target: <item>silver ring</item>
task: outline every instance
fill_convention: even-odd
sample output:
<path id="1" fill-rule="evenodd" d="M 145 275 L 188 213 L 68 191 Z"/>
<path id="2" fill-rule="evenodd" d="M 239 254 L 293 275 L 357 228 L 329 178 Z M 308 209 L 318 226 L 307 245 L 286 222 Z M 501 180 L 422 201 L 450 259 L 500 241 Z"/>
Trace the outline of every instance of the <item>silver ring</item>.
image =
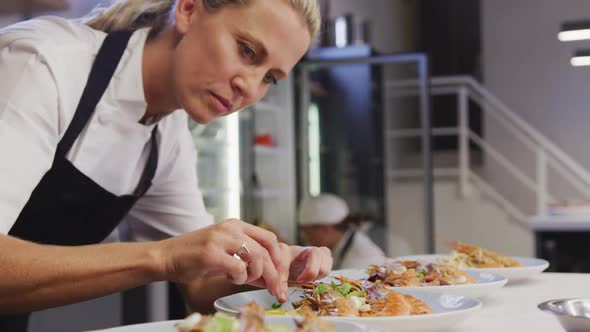
<path id="1" fill-rule="evenodd" d="M 243 241 L 239 249 L 236 254 L 239 256 L 243 254 L 249 254 L 250 252 L 245 241 Z"/>
<path id="2" fill-rule="evenodd" d="M 238 260 L 243 261 L 241 255 L 245 254 L 249 254 L 250 252 L 245 241 L 243 241 L 240 247 L 237 252 L 233 254 L 233 257 L 237 259 Z"/>

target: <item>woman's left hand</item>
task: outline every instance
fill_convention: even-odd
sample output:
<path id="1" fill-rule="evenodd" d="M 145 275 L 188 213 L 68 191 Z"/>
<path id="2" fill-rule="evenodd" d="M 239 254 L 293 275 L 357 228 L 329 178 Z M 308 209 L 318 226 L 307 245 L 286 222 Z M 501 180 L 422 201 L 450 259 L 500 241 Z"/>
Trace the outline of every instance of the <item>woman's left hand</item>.
<path id="1" fill-rule="evenodd" d="M 326 277 L 331 271 L 333 261 L 330 250 L 326 247 L 312 247 L 290 246 L 280 242 L 279 246 L 281 255 L 280 264 L 277 268 L 282 285 L 282 289 L 278 297 L 281 302 L 285 302 L 288 296 L 287 292 L 288 286 L 288 282 L 292 281 L 301 282 L 309 282 Z M 250 283 L 251 285 L 264 288 L 266 284 L 262 278 Z"/>
<path id="2" fill-rule="evenodd" d="M 331 272 L 333 260 L 330 249 L 326 247 L 311 247 L 291 246 L 289 247 L 292 259 L 289 269 L 288 281 L 305 282 L 309 282 L 326 277 Z M 281 273 L 282 269 L 279 269 L 279 273 Z"/>

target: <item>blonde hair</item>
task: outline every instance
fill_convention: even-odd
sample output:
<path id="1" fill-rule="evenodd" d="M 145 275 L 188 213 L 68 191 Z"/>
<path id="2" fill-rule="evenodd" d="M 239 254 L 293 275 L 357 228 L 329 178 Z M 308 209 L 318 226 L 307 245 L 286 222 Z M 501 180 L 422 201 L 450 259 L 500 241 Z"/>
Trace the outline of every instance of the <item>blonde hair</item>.
<path id="1" fill-rule="evenodd" d="M 114 0 L 113 5 L 106 7 L 99 7 L 92 11 L 85 19 L 86 24 L 95 29 L 107 32 L 129 30 L 133 31 L 145 27 L 152 27 L 152 34 L 158 33 L 170 23 L 176 0 Z M 302 15 L 312 38 L 315 38 L 320 29 L 321 21 L 318 0 L 285 0 Z M 211 10 L 219 9 L 228 5 L 247 5 L 251 0 L 202 0 L 205 7 Z"/>

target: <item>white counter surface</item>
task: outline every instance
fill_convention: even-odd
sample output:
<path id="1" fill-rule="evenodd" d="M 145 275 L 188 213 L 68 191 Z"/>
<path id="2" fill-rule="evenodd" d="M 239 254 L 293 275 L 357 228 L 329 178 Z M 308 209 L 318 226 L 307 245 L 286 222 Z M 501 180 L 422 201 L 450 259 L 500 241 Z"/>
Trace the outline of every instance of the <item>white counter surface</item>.
<path id="1" fill-rule="evenodd" d="M 542 231 L 553 231 L 558 232 L 562 231 L 566 232 L 590 232 L 590 216 L 545 216 L 543 217 L 535 217 L 529 220 L 529 228 L 532 230 L 537 232 Z"/>
<path id="2" fill-rule="evenodd" d="M 450 331 L 459 332 L 505 332 L 509 331 L 540 332 L 564 331 L 556 318 L 552 315 L 538 309 L 537 305 L 548 300 L 564 298 L 590 298 L 590 274 L 543 273 L 519 284 L 508 284 L 491 297 L 483 299 L 484 305 L 482 309 L 472 317 L 462 323 Z"/>

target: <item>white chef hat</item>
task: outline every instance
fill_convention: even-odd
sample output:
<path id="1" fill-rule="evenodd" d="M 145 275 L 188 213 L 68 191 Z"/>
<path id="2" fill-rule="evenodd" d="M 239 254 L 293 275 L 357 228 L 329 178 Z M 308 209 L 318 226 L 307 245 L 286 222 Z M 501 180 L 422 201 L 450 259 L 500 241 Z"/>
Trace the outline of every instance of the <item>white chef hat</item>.
<path id="1" fill-rule="evenodd" d="M 335 225 L 343 221 L 349 215 L 349 208 L 345 201 L 341 198 L 335 195 L 327 193 L 324 193 L 317 196 L 308 197 L 302 200 L 299 207 L 299 225 L 304 226 L 310 225 L 329 224 Z"/>

